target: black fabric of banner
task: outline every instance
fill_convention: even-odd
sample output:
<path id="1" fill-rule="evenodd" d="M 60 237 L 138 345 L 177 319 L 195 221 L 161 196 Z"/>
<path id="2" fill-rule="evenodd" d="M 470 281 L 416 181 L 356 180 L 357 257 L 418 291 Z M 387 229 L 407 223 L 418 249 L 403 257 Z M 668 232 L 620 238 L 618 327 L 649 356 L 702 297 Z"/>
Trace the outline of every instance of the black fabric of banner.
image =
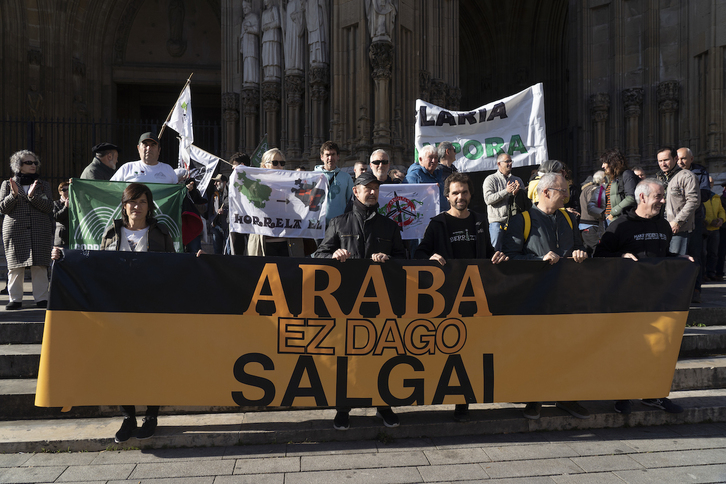
<path id="1" fill-rule="evenodd" d="M 343 263 L 328 259 L 302 259 L 204 255 L 198 258 L 189 254 L 141 253 L 67 250 L 64 259 L 53 264 L 49 310 L 100 312 L 207 314 L 240 314 L 247 311 L 261 273 L 266 264 L 276 264 L 291 314 L 297 315 L 301 309 L 302 265 L 332 266 L 341 273 L 341 285 L 334 294 L 343 312 L 348 314 L 358 296 L 369 266 L 377 264 L 367 260 L 349 260 Z M 480 260 L 452 260 L 442 267 L 431 261 L 389 260 L 381 266 L 393 310 L 400 317 L 405 313 L 407 279 L 404 266 L 428 266 L 445 273 L 445 284 L 437 291 L 444 296 L 446 307 L 442 315 L 449 314 L 468 266 L 477 265 L 491 312 L 495 315 L 527 315 L 681 311 L 688 310 L 698 266 L 684 259 L 671 258 L 634 261 L 621 259 L 591 259 L 578 264 L 571 260 L 563 260 L 552 266 L 548 263 L 535 261 L 510 261 L 496 265 Z M 378 304 L 364 303 L 360 310 L 364 317 L 376 317 Z M 271 314 L 275 308 L 271 302 L 263 301 L 256 305 L 261 314 Z M 327 274 L 319 272 L 315 282 L 318 289 L 328 285 Z M 420 312 L 431 310 L 430 297 L 419 297 Z M 474 303 L 466 302 L 460 306 L 464 317 L 475 311 Z M 424 272 L 418 284 L 424 289 L 432 284 L 432 277 Z M 322 301 L 317 301 L 316 310 L 321 317 L 328 316 Z M 373 295 L 373 285 L 369 284 L 367 295 Z M 471 287 L 466 288 L 465 295 L 472 295 Z M 267 284 L 261 293 L 270 294 Z"/>

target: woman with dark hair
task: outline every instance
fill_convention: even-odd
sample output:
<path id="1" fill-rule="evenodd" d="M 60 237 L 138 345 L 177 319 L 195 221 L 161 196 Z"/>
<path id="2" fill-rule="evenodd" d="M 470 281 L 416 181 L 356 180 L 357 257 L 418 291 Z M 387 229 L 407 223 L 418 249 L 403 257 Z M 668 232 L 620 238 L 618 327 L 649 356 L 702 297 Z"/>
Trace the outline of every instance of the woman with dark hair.
<path id="1" fill-rule="evenodd" d="M 153 217 L 153 196 L 151 191 L 146 185 L 139 183 L 132 183 L 127 186 L 122 195 L 122 204 L 121 219 L 114 220 L 113 225 L 106 230 L 103 236 L 101 244 L 101 250 L 108 250 L 142 252 L 175 252 L 173 241 L 166 227 L 158 223 Z M 115 442 L 120 443 L 128 440 L 137 428 L 135 406 L 121 406 L 124 418 L 121 428 L 115 435 Z M 145 439 L 154 435 L 157 425 L 159 406 L 147 406 L 145 417 L 142 426 L 136 434 L 136 439 Z M 62 250 L 56 246 L 52 252 L 52 259 L 57 260 L 62 257 Z"/>
<path id="2" fill-rule="evenodd" d="M 609 181 L 606 191 L 607 200 L 606 203 L 606 216 L 607 224 L 609 224 L 622 214 L 625 209 L 635 205 L 635 189 L 639 180 L 633 171 L 628 168 L 627 161 L 622 153 L 617 149 L 608 149 L 600 157 L 601 165 Z"/>
<path id="3" fill-rule="evenodd" d="M 47 308 L 48 290 L 48 267 L 50 263 L 50 254 L 53 241 L 53 227 L 52 222 L 53 198 L 50 184 L 39 179 L 38 171 L 40 166 L 39 158 L 31 151 L 23 150 L 13 154 L 10 159 L 10 165 L 15 177 L 3 181 L 0 191 L 0 212 L 5 215 L 3 222 L 3 240 L 8 268 L 9 303 L 5 306 L 7 310 L 22 309 L 23 285 L 25 267 L 31 267 L 33 295 L 37 308 Z"/>

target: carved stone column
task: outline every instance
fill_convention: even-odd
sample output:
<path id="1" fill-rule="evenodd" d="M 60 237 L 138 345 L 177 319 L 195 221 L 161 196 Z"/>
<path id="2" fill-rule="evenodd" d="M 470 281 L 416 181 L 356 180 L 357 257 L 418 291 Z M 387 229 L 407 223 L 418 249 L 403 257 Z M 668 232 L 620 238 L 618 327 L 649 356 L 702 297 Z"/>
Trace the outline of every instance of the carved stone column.
<path id="1" fill-rule="evenodd" d="M 302 103 L 302 97 L 304 90 L 304 76 L 301 71 L 285 75 L 285 85 L 287 108 L 287 155 L 288 161 L 299 161 L 302 154 L 302 146 L 301 139 L 302 133 L 300 119 L 300 110 Z"/>
<path id="2" fill-rule="evenodd" d="M 640 162 L 639 143 L 639 120 L 641 113 L 641 107 L 643 103 L 643 88 L 631 88 L 622 91 L 622 96 L 626 122 L 625 141 L 626 139 L 626 157 L 630 166 L 634 166 Z"/>
<path id="3" fill-rule="evenodd" d="M 679 97 L 679 82 L 674 80 L 661 82 L 658 86 L 657 91 L 657 97 L 660 115 L 661 137 L 661 146 L 674 146 L 677 139 L 676 132 L 676 117 L 678 109 Z"/>
<path id="4" fill-rule="evenodd" d="M 329 94 L 329 68 L 327 65 L 321 66 L 314 66 L 309 69 L 309 75 L 310 93 L 312 105 L 312 138 L 310 156 L 311 159 L 318 160 L 319 149 L 326 138 L 324 129 L 325 109 L 325 101 Z"/>
<path id="5" fill-rule="evenodd" d="M 239 94 L 234 92 L 227 92 L 222 94 L 221 101 L 222 101 L 223 117 L 225 124 L 225 138 L 226 142 L 223 155 L 227 160 L 235 152 L 238 145 L 237 140 L 237 134 L 239 115 Z"/>
<path id="6" fill-rule="evenodd" d="M 240 146 L 240 150 L 251 156 L 259 141 L 257 133 L 258 119 L 259 95 L 259 87 L 249 87 L 245 86 L 242 91 L 242 101 L 245 123 L 245 127 L 244 146 Z"/>
<path id="7" fill-rule="evenodd" d="M 448 85 L 444 82 L 437 79 L 432 79 L 430 85 L 430 102 L 438 106 L 446 109 L 449 106 L 446 106 L 446 102 L 448 91 Z"/>
<path id="8" fill-rule="evenodd" d="M 278 123 L 280 107 L 281 93 L 281 84 L 276 81 L 265 81 L 262 85 L 262 96 L 265 115 L 268 140 L 268 147 L 280 147 L 280 139 L 278 127 Z"/>
<path id="9" fill-rule="evenodd" d="M 449 87 L 448 91 L 447 102 L 447 107 L 452 110 L 460 110 L 461 94 L 461 88 Z"/>
<path id="10" fill-rule="evenodd" d="M 593 124 L 594 154 L 596 159 L 601 155 L 606 148 L 606 143 L 607 139 L 606 134 L 608 113 L 610 105 L 610 96 L 606 93 L 597 93 L 590 96 L 591 113 Z"/>
<path id="11" fill-rule="evenodd" d="M 372 69 L 372 76 L 375 82 L 375 90 L 374 99 L 375 113 L 373 133 L 375 145 L 390 145 L 391 141 L 390 116 L 391 110 L 389 88 L 390 90 L 391 71 L 393 60 L 393 44 L 389 41 L 378 41 L 372 43 L 369 49 L 369 57 Z"/>
<path id="12" fill-rule="evenodd" d="M 419 91 L 420 89 L 419 98 L 427 102 L 431 102 L 429 96 L 430 92 L 429 92 L 431 84 L 431 73 L 425 70 L 420 70 L 419 73 Z"/>

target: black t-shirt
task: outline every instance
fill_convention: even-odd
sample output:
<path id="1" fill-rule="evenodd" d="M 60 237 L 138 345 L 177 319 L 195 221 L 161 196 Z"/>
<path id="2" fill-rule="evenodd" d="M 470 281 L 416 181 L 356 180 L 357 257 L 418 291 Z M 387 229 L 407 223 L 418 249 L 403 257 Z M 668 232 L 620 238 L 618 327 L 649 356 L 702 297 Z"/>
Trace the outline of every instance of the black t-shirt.
<path id="1" fill-rule="evenodd" d="M 452 248 L 452 253 L 455 254 L 457 259 L 472 259 L 476 258 L 476 223 L 475 218 L 469 211 L 469 216 L 464 219 L 460 219 L 445 212 L 445 218 L 447 229 L 449 235 Z"/>

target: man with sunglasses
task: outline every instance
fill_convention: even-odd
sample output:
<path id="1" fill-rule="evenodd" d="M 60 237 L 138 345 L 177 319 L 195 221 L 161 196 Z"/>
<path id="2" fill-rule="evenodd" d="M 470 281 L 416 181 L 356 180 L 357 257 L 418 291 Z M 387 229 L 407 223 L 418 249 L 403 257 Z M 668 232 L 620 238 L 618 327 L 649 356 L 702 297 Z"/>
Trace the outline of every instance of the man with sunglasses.
<path id="1" fill-rule="evenodd" d="M 322 172 L 328 180 L 329 186 L 327 196 L 328 207 L 326 217 L 326 224 L 330 223 L 331 219 L 344 213 L 348 202 L 353 196 L 353 181 L 349 174 L 341 170 L 337 166 L 339 155 L 338 145 L 330 140 L 321 145 L 320 152 L 321 165 L 317 165 L 314 170 L 316 172 Z"/>
<path id="2" fill-rule="evenodd" d="M 371 155 L 369 161 L 370 172 L 379 180 L 380 184 L 391 184 L 395 183 L 388 174 L 390 167 L 389 157 L 386 151 L 382 149 L 376 149 Z"/>
<path id="3" fill-rule="evenodd" d="M 546 261 L 552 265 L 557 263 L 561 258 L 570 257 L 579 263 L 588 258 L 580 234 L 573 218 L 564 208 L 565 199 L 569 194 L 569 187 L 566 179 L 561 173 L 545 173 L 539 180 L 536 189 L 539 202 L 530 209 L 511 218 L 508 228 L 504 233 L 502 251 L 511 259 L 518 260 Z M 590 418 L 590 412 L 576 401 L 557 401 L 556 406 L 577 418 L 586 419 Z M 523 412 L 524 417 L 535 420 L 540 418 L 542 402 L 529 402 Z"/>

